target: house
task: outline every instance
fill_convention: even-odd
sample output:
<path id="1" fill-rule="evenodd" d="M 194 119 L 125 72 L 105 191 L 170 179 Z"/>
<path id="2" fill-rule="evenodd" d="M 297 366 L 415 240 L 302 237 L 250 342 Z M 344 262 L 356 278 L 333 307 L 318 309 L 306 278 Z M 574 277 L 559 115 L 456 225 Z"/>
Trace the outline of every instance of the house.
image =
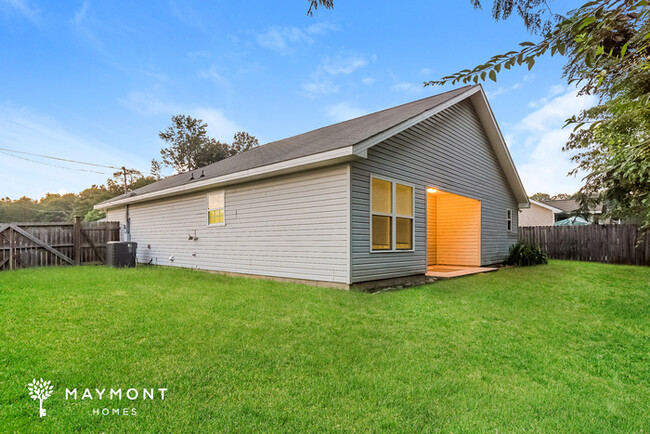
<path id="1" fill-rule="evenodd" d="M 542 226 L 553 226 L 556 220 L 555 215 L 563 212 L 563 210 L 529 198 L 530 203 L 530 207 L 528 208 L 521 209 L 519 215 L 519 227 Z"/>
<path id="2" fill-rule="evenodd" d="M 544 202 L 547 205 L 561 210 L 561 212 L 555 214 L 555 221 L 564 220 L 575 215 L 582 217 L 589 222 L 596 223 L 612 223 L 611 219 L 604 220 L 600 218 L 603 210 L 603 204 L 600 203 L 590 206 L 588 210 L 586 211 L 581 210 L 580 204 L 574 199 L 558 199 L 554 200 L 548 200 Z"/>
<path id="3" fill-rule="evenodd" d="M 177 174 L 94 206 L 107 211 L 108 219 L 120 221 L 125 229 L 125 237 L 138 243 L 137 260 L 141 263 L 197 268 L 232 273 L 321 282 L 343 287 L 356 283 L 424 275 L 431 265 L 482 266 L 503 262 L 510 246 L 518 240 L 518 210 L 530 204 L 481 85 L 458 89 L 273 142 L 188 173 Z"/>

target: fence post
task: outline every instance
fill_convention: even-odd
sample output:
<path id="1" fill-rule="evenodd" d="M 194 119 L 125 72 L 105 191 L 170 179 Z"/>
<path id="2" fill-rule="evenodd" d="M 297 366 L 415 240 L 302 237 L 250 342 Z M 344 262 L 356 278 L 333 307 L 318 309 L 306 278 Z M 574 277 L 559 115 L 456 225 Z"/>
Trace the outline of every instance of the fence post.
<path id="1" fill-rule="evenodd" d="M 10 227 L 8 231 L 9 233 L 9 269 L 12 270 L 14 269 L 14 263 L 13 265 L 14 260 L 13 241 L 13 231 Z"/>
<path id="2" fill-rule="evenodd" d="M 81 265 L 81 245 L 82 244 L 81 237 L 81 216 L 75 216 L 74 221 L 73 241 L 74 251 L 74 257 L 76 265 Z"/>

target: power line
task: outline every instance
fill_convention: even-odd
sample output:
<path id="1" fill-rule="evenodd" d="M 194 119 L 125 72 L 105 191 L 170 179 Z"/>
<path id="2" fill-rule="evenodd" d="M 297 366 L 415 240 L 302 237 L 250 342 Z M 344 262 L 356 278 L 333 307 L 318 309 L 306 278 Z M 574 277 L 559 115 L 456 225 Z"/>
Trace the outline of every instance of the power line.
<path id="1" fill-rule="evenodd" d="M 105 175 L 109 175 L 108 173 L 91 170 L 79 168 L 74 168 L 57 165 L 39 161 L 34 160 L 16 155 L 12 155 L 11 153 L 7 152 L 2 148 L 0 148 L 0 153 L 1 153 L 17 158 L 31 162 L 59 168 L 76 171 L 80 171 Z M 108 167 L 107 165 L 103 167 Z"/>
<path id="2" fill-rule="evenodd" d="M 35 156 L 62 161 L 93 166 L 100 167 L 122 170 L 122 167 L 118 167 L 94 163 L 90 163 L 86 162 L 62 158 L 27 152 L 9 149 L 4 148 L 0 148 L 0 151 L 4 151 L 9 152 Z M 56 167 L 61 167 L 60 165 Z"/>

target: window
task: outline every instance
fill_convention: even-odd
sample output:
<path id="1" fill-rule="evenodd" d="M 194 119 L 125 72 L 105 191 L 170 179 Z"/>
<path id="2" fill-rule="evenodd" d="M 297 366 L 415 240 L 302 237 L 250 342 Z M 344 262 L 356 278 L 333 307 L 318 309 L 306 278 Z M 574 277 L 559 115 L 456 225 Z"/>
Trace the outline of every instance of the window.
<path id="1" fill-rule="evenodd" d="M 371 251 L 380 251 L 413 250 L 413 187 L 379 178 L 371 177 Z"/>
<path id="2" fill-rule="evenodd" d="M 207 194 L 207 213 L 208 225 L 225 225 L 225 193 L 222 189 L 221 191 Z"/>
<path id="3" fill-rule="evenodd" d="M 507 209 L 507 220 L 506 225 L 507 231 L 512 231 L 512 211 L 511 209 Z"/>

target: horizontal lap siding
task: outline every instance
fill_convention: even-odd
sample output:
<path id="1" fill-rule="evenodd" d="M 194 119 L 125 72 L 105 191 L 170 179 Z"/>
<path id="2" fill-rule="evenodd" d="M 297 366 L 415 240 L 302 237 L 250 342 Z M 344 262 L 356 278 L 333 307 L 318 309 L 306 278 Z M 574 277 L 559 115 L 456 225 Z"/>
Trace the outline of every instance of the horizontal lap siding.
<path id="1" fill-rule="evenodd" d="M 441 112 L 436 115 L 369 149 L 367 159 L 356 161 L 351 164 L 352 197 L 351 212 L 352 247 L 351 251 L 352 281 L 356 282 L 426 273 L 426 186 L 434 186 L 446 191 L 481 201 L 481 264 L 486 265 L 501 262 L 507 257 L 509 246 L 517 241 L 517 202 L 471 103 L 466 100 Z M 371 174 L 381 175 L 415 185 L 415 252 L 369 253 L 369 186 Z M 509 207 L 513 212 L 513 232 L 506 231 L 506 211 Z"/>
<path id="2" fill-rule="evenodd" d="M 542 226 L 553 226 L 554 222 L 554 215 L 552 211 L 532 203 L 528 209 L 523 209 L 519 215 L 519 227 Z"/>
<path id="3" fill-rule="evenodd" d="M 347 283 L 349 270 L 349 241 L 348 237 L 349 187 L 348 166 L 342 165 L 262 181 L 225 187 L 225 226 L 206 226 L 206 191 L 177 198 L 130 206 L 131 240 L 138 242 L 138 262 L 279 277 Z M 196 229 L 197 242 L 188 240 L 188 235 L 193 235 Z"/>

